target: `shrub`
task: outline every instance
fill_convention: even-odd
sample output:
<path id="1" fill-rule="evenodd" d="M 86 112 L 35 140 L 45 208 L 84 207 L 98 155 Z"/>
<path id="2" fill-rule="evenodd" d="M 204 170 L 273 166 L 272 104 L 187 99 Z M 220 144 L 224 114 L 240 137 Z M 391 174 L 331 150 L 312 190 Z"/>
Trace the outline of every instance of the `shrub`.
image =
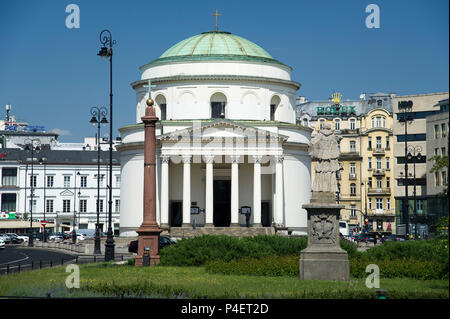
<path id="1" fill-rule="evenodd" d="M 446 268 L 444 264 L 433 261 L 418 260 L 413 258 L 403 259 L 398 258 L 394 259 L 370 260 L 366 258 L 355 258 L 350 260 L 350 273 L 352 277 L 359 278 L 365 278 L 369 274 L 365 271 L 368 264 L 374 264 L 378 266 L 380 271 L 380 278 L 411 278 L 424 280 L 437 279 L 443 279 L 448 278 L 448 268 Z"/>
<path id="2" fill-rule="evenodd" d="M 404 259 L 413 258 L 419 260 L 430 261 L 434 261 L 438 263 L 448 264 L 449 259 L 448 240 L 444 241 L 437 239 L 426 241 L 423 240 L 419 241 L 388 242 L 383 243 L 383 244 L 369 249 L 365 252 L 361 254 L 369 259 Z"/>
<path id="3" fill-rule="evenodd" d="M 293 238 L 267 235 L 261 236 L 239 238 L 223 235 L 204 235 L 191 238 L 183 239 L 161 251 L 161 264 L 175 266 L 199 266 L 210 260 L 221 260 L 228 261 L 248 257 L 254 257 L 259 258 L 265 256 L 299 254 L 301 249 L 306 248 L 307 238 Z"/>

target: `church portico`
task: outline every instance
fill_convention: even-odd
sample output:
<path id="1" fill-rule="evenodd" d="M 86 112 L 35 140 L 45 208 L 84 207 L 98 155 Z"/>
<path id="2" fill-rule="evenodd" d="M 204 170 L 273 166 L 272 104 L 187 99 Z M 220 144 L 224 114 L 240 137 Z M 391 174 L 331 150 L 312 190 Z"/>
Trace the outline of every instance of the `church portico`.
<path id="1" fill-rule="evenodd" d="M 261 163 L 263 156 L 243 156 L 205 156 L 201 163 L 192 163 L 192 156 L 183 156 L 182 162 L 166 160 L 167 156 L 161 156 L 161 213 L 160 217 L 162 228 L 169 229 L 173 227 L 247 227 L 246 215 L 242 214 L 241 207 L 250 207 L 249 227 L 271 227 L 274 223 L 281 224 L 284 219 L 284 212 L 274 213 L 267 208 L 279 209 L 283 205 L 277 206 L 273 205 L 272 189 L 277 186 L 272 185 L 275 172 L 271 174 L 270 164 L 276 160 L 267 157 L 267 162 L 262 165 L 268 170 L 261 174 Z M 191 208 L 198 207 L 199 211 L 191 213 Z M 182 212 L 182 223 L 179 222 L 180 208 Z M 264 216 L 262 216 L 262 207 L 264 207 Z M 279 215 L 278 220 L 272 218 Z M 211 158 L 218 159 L 217 163 Z M 283 199 L 277 201 L 283 203 Z M 252 160 L 256 157 L 257 161 Z"/>

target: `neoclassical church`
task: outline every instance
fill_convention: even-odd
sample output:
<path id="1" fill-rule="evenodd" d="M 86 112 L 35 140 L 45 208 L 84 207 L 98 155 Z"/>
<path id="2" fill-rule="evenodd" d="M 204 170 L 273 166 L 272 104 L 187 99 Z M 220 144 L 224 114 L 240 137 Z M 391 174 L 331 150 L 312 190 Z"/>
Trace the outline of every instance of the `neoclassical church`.
<path id="1" fill-rule="evenodd" d="M 234 34 L 215 30 L 193 36 L 174 45 L 156 59 L 140 67 L 141 79 L 131 84 L 136 93 L 136 123 L 120 128 L 122 143 L 117 149 L 120 153 L 121 179 L 120 236 L 136 236 L 136 230 L 141 224 L 143 215 L 144 128 L 141 118 L 144 114 L 149 93 L 155 104 L 156 114 L 159 119 L 156 126 L 157 152 L 156 166 L 157 176 L 157 221 L 164 232 L 176 237 L 192 236 L 198 234 L 218 234 L 243 235 L 268 234 L 282 231 L 306 234 L 307 216 L 302 204 L 309 203 L 311 186 L 310 157 L 307 150 L 312 129 L 296 124 L 295 104 L 296 92 L 302 86 L 291 79 L 289 66 L 275 59 L 261 47 L 252 42 Z"/>

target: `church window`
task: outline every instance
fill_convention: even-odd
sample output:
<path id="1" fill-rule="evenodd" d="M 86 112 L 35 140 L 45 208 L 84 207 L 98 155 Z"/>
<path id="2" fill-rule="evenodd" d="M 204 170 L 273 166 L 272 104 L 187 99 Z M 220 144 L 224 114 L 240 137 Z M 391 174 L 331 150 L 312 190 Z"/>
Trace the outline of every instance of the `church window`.
<path id="1" fill-rule="evenodd" d="M 164 96 L 162 95 L 158 95 L 155 100 L 157 105 L 159 106 L 160 112 L 160 120 L 165 120 L 167 119 L 166 114 L 166 100 Z"/>
<path id="2" fill-rule="evenodd" d="M 210 100 L 211 104 L 211 118 L 225 118 L 225 109 L 227 100 L 225 95 L 221 93 L 216 93 L 212 95 Z"/>
<path id="3" fill-rule="evenodd" d="M 271 121 L 275 121 L 275 119 L 276 111 L 281 101 L 281 99 L 277 96 L 273 96 L 270 103 L 270 119 Z"/>

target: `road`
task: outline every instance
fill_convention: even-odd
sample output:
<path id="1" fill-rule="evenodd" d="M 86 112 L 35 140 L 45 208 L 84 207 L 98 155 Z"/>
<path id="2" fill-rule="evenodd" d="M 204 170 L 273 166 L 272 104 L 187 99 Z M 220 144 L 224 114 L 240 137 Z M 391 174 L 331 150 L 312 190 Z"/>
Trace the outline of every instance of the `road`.
<path id="1" fill-rule="evenodd" d="M 21 270 L 30 269 L 33 263 L 33 268 L 37 269 L 42 265 L 43 267 L 47 267 L 51 265 L 59 265 L 63 262 L 66 263 L 73 259 L 77 256 L 74 255 L 54 250 L 48 250 L 36 248 L 30 248 L 12 245 L 7 245 L 5 249 L 0 249 L 0 274 L 4 274 L 8 270 L 16 272 L 18 269 L 20 263 Z"/>

